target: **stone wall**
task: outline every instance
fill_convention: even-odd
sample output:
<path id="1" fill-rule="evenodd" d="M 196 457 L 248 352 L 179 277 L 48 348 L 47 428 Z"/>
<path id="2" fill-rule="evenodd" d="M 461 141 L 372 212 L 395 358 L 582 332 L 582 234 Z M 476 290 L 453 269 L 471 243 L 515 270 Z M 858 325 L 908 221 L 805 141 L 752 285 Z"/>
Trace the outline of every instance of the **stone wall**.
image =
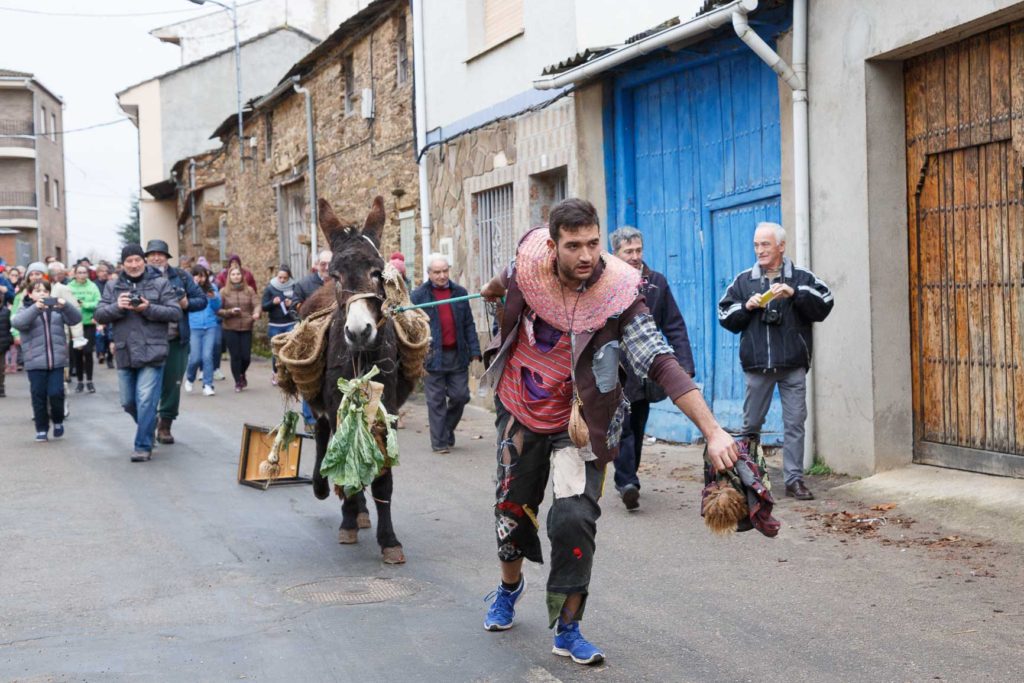
<path id="1" fill-rule="evenodd" d="M 483 254 L 496 251 L 504 257 L 496 260 L 505 263 L 512 258 L 517 240 L 533 226 L 544 223 L 558 191 L 572 197 L 577 193 L 578 177 L 574 99 L 571 95 L 554 102 L 542 109 L 492 123 L 441 143 L 427 151 L 432 227 L 431 247 L 438 252 L 450 241 L 452 252 L 452 278 L 472 292 L 476 292 L 497 273 L 485 271 Z M 480 194 L 510 185 L 512 198 L 511 221 L 501 227 L 502 247 L 494 250 L 494 237 L 476 224 L 481 212 Z M 472 301 L 482 347 L 489 343 L 492 320 L 481 301 Z M 471 388 L 476 398 L 486 401 L 487 393 L 471 381 Z"/>
<path id="2" fill-rule="evenodd" d="M 393 11 L 381 17 L 369 29 L 339 42 L 323 53 L 313 70 L 302 78 L 302 85 L 312 93 L 318 196 L 329 201 L 338 215 L 362 223 L 375 195 L 383 195 L 388 216 L 381 252 L 387 257 L 400 243 L 398 213 L 418 209 L 418 185 L 413 132 L 412 79 L 397 84 L 395 38 L 398 21 L 406 21 L 407 35 L 412 36 L 411 17 L 407 3 L 395 2 Z M 280 204 L 287 192 L 307 196 L 308 169 L 305 97 L 292 92 L 248 116 L 244 134 L 255 141 L 246 148 L 245 171 L 239 171 L 237 141 L 230 131 L 224 134 L 224 196 L 227 227 L 226 252 L 239 254 L 261 284 L 267 282 L 290 250 L 309 248 L 309 202 L 305 202 L 304 229 L 298 237 L 301 246 L 287 241 L 286 212 Z M 348 114 L 345 109 L 342 58 L 350 53 L 353 57 L 355 98 Z M 375 101 L 375 117 L 364 120 L 360 112 L 364 88 L 372 90 Z M 407 263 L 412 264 L 419 254 L 406 254 Z M 322 234 L 317 232 L 318 248 L 325 247 Z"/>

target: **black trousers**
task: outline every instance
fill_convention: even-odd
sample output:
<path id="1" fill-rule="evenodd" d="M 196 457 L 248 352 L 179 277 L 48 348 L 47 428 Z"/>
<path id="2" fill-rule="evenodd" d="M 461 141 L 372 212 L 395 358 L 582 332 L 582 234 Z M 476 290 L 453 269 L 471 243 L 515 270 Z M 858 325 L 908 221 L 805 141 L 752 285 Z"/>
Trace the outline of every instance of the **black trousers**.
<path id="1" fill-rule="evenodd" d="M 236 331 L 223 329 L 223 340 L 229 354 L 232 375 L 236 384 L 240 382 L 242 376 L 246 373 L 251 361 L 252 331 Z"/>
<path id="2" fill-rule="evenodd" d="M 87 345 L 79 349 L 71 348 L 72 364 L 72 374 L 77 378 L 78 382 L 92 381 L 93 377 L 93 354 L 95 346 L 96 328 L 94 324 L 84 325 L 83 332 L 84 336 L 88 341 Z"/>
<path id="3" fill-rule="evenodd" d="M 51 421 L 55 424 L 62 424 L 64 420 L 64 405 L 65 397 L 63 379 L 65 368 L 61 367 L 50 370 L 31 370 L 27 371 L 29 379 L 31 399 L 35 426 L 37 432 L 44 432 L 48 430 Z"/>

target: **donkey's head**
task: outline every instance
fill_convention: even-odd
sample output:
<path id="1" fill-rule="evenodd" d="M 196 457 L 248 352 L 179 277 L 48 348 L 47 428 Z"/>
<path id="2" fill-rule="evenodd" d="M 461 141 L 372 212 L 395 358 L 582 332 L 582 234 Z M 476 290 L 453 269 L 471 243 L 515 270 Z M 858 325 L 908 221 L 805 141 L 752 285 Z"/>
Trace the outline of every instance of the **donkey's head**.
<path id="1" fill-rule="evenodd" d="M 383 321 L 382 306 L 384 295 L 382 274 L 385 264 L 379 250 L 385 219 L 383 199 L 377 195 L 361 229 L 355 223 L 339 219 L 325 199 L 320 199 L 318 205 L 320 226 L 333 252 L 329 273 L 335 282 L 335 293 L 339 307 L 345 312 L 345 339 L 350 348 L 356 352 L 369 349 L 376 342 L 378 325 Z"/>

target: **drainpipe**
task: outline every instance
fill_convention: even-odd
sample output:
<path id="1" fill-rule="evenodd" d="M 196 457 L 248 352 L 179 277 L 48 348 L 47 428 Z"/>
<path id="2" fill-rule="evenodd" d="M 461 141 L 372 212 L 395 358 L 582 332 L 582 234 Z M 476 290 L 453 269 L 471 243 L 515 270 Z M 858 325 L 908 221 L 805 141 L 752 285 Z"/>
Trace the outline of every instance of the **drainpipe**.
<path id="1" fill-rule="evenodd" d="M 299 85 L 297 76 L 293 85 L 295 92 L 304 96 L 305 104 L 307 135 L 307 161 L 309 180 L 309 199 L 311 223 L 310 230 L 311 258 L 316 260 L 318 252 L 318 220 L 316 160 L 314 133 L 314 124 L 312 98 L 310 91 Z"/>
<path id="2" fill-rule="evenodd" d="M 741 8 L 732 14 L 732 23 L 737 36 L 755 52 L 792 90 L 793 145 L 794 163 L 794 213 L 795 261 L 810 270 L 811 266 L 809 208 L 809 152 L 808 103 L 806 73 L 807 65 L 807 0 L 793 0 L 792 54 L 793 66 L 789 65 L 750 28 L 745 10 Z M 813 377 L 809 372 L 807 378 L 807 419 L 805 423 L 804 469 L 813 466 L 815 427 L 815 397 Z"/>
<path id="3" fill-rule="evenodd" d="M 414 77 L 416 141 L 416 150 L 419 174 L 419 198 L 421 221 L 421 242 L 423 279 L 427 279 L 428 258 L 431 252 L 431 223 L 430 202 L 427 171 L 427 162 L 424 151 L 426 144 L 426 110 L 424 31 L 423 12 L 425 0 L 411 0 L 414 23 Z"/>
<path id="4" fill-rule="evenodd" d="M 195 173 L 196 163 L 194 158 L 190 158 L 189 163 L 189 172 L 190 176 L 189 187 L 189 194 L 192 240 L 193 243 L 191 251 L 195 248 L 196 232 L 195 197 L 195 191 L 196 187 L 195 180 Z"/>

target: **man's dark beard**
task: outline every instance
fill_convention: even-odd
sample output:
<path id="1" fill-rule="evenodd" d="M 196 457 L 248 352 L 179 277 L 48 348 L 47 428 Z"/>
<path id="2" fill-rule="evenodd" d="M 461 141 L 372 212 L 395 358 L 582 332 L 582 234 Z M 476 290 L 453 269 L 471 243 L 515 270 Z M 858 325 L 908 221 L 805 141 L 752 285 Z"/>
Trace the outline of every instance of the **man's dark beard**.
<path id="1" fill-rule="evenodd" d="M 575 289 L 580 287 L 585 281 L 576 277 L 573 269 L 564 267 L 560 260 L 556 258 L 556 268 L 559 279 L 562 283 Z"/>

